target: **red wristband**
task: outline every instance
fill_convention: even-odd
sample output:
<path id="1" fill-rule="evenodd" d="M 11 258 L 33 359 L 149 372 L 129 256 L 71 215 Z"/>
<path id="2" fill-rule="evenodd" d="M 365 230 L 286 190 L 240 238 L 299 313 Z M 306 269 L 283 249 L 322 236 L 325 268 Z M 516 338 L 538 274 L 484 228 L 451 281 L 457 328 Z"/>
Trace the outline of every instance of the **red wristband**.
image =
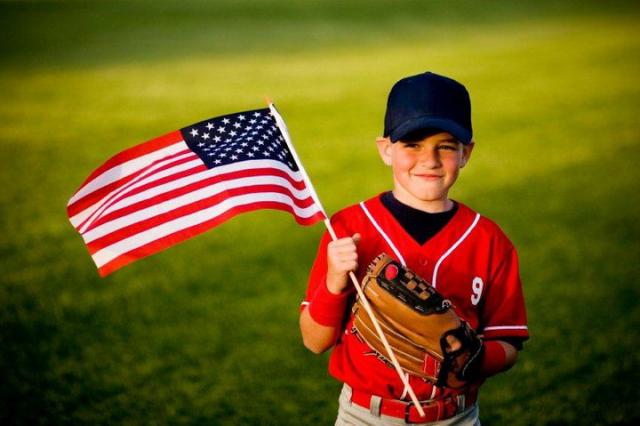
<path id="1" fill-rule="evenodd" d="M 506 366 L 506 351 L 500 342 L 488 340 L 484 342 L 484 354 L 480 370 L 481 370 L 480 374 L 485 377 L 490 377 L 504 370 Z"/>
<path id="2" fill-rule="evenodd" d="M 308 309 L 311 317 L 318 323 L 326 326 L 337 327 L 341 325 L 345 312 L 348 294 L 348 292 L 343 292 L 337 295 L 330 292 L 326 285 L 326 280 L 323 279 L 310 302 Z"/>

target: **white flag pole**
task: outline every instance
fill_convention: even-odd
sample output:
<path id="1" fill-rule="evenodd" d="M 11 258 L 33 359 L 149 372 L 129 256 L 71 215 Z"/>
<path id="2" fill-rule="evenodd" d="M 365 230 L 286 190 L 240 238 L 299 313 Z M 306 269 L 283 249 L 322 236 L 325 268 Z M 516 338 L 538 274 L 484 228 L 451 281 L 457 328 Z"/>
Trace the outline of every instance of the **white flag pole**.
<path id="1" fill-rule="evenodd" d="M 396 371 L 409 394 L 414 405 L 421 416 L 425 416 L 423 409 L 413 389 L 409 383 L 408 378 L 401 369 L 400 365 L 381 328 L 366 297 L 365 296 L 354 272 L 349 272 L 349 276 L 358 294 L 360 300 L 371 320 L 378 336 L 382 342 L 385 349 Z M 333 241 L 337 240 L 338 238 L 313 186 L 295 150 L 290 138 L 287 127 L 283 119 L 278 112 L 272 102 L 267 101 L 271 112 L 300 171 L 313 200 L 319 206 L 325 217 L 324 223 Z"/>

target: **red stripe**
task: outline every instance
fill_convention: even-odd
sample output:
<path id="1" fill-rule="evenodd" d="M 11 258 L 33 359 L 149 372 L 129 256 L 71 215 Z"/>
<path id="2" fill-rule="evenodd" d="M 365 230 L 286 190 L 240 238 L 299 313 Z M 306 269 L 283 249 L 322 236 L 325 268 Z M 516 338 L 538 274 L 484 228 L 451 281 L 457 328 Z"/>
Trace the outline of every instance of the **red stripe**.
<path id="1" fill-rule="evenodd" d="M 99 268 L 99 274 L 103 277 L 132 262 L 156 253 L 192 237 L 200 234 L 242 213 L 262 209 L 269 209 L 285 211 L 293 214 L 297 222 L 302 225 L 310 225 L 324 219 L 324 215 L 320 211 L 308 218 L 301 218 L 295 215 L 292 208 L 289 205 L 276 202 L 258 202 L 247 205 L 237 206 L 214 218 L 205 222 L 180 230 L 175 233 L 161 238 L 143 246 L 123 254 Z"/>
<path id="2" fill-rule="evenodd" d="M 94 222 L 104 215 L 107 210 L 112 206 L 132 195 L 136 194 L 145 190 L 140 188 L 151 188 L 161 184 L 157 182 L 165 183 L 175 179 L 173 176 L 184 177 L 207 170 L 206 166 L 200 162 L 200 164 L 187 170 L 181 171 L 165 177 L 160 178 L 139 186 L 135 186 L 137 182 L 132 182 L 128 185 L 116 191 L 107 198 L 100 202 L 100 206 L 89 216 L 77 226 L 78 231 L 83 234 L 93 227 L 95 227 Z M 184 161 L 180 160 L 157 171 L 159 172 L 192 160 L 195 158 L 189 158 Z M 158 172 L 155 172 L 144 177 L 145 178 L 154 176 Z"/>
<path id="3" fill-rule="evenodd" d="M 175 219 L 216 205 L 234 196 L 266 192 L 276 192 L 289 196 L 297 206 L 303 208 L 312 205 L 313 201 L 310 197 L 303 200 L 299 200 L 295 199 L 289 190 L 280 186 L 274 185 L 256 185 L 230 189 L 211 197 L 188 204 L 175 209 L 126 226 L 88 243 L 86 243 L 90 253 L 92 254 L 121 240 L 145 231 L 154 227 Z"/>
<path id="4" fill-rule="evenodd" d="M 275 175 L 287 180 L 295 189 L 301 190 L 305 189 L 304 182 L 294 180 L 286 173 L 278 169 L 260 168 L 258 169 L 241 170 L 214 176 L 153 196 L 149 198 L 119 209 L 112 211 L 93 219 L 90 226 L 83 230 L 84 233 L 102 224 L 107 222 L 143 209 L 203 188 L 219 183 L 236 179 L 243 178 Z M 192 169 L 174 174 L 134 189 L 122 195 L 116 200 L 110 203 L 112 205 L 124 198 L 132 196 L 149 189 L 171 181 L 176 180 L 207 169 L 203 166 L 196 169 Z"/>
<path id="5" fill-rule="evenodd" d="M 140 144 L 120 152 L 108 160 L 91 174 L 83 183 L 79 189 L 83 187 L 92 180 L 108 170 L 118 165 L 136 158 L 177 143 L 183 140 L 182 134 L 178 131 L 174 131 Z"/>
<path id="6" fill-rule="evenodd" d="M 196 154 L 187 149 L 177 153 L 158 159 L 133 173 L 118 180 L 104 186 L 86 195 L 67 207 L 68 217 L 72 217 L 95 204 L 103 198 L 108 196 L 114 191 L 119 191 L 129 186 L 141 177 L 145 178 L 171 167 L 199 158 Z M 149 170 L 160 162 L 167 161 L 186 154 L 191 153 L 193 154 L 184 158 L 176 160 L 166 164 L 155 170 L 151 174 L 145 175 Z"/>

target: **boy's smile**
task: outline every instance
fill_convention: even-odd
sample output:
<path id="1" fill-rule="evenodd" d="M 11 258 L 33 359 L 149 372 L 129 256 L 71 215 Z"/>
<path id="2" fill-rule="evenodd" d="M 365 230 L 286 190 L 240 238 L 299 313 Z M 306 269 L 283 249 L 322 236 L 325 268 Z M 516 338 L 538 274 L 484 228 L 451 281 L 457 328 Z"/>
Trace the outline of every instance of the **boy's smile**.
<path id="1" fill-rule="evenodd" d="M 394 180 L 394 195 L 400 202 L 423 211 L 434 212 L 446 211 L 452 207 L 448 197 L 449 190 L 455 182 L 461 169 L 467 162 L 473 148 L 473 144 L 464 145 L 456 140 L 452 135 L 446 132 L 440 132 L 415 141 L 399 141 L 392 144 L 388 138 L 379 138 L 377 142 L 380 154 L 384 162 L 392 168 Z"/>

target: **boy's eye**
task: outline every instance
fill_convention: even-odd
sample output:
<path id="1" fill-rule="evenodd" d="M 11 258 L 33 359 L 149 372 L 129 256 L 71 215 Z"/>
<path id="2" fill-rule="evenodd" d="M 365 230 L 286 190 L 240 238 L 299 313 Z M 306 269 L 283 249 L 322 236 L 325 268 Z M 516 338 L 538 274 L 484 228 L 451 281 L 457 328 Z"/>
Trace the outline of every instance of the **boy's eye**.
<path id="1" fill-rule="evenodd" d="M 439 148 L 440 149 L 446 150 L 455 151 L 457 150 L 457 146 L 446 144 L 448 145 L 440 145 Z"/>
<path id="2" fill-rule="evenodd" d="M 404 141 L 403 146 L 408 149 L 413 149 L 418 148 L 421 146 L 417 143 L 405 142 Z"/>

